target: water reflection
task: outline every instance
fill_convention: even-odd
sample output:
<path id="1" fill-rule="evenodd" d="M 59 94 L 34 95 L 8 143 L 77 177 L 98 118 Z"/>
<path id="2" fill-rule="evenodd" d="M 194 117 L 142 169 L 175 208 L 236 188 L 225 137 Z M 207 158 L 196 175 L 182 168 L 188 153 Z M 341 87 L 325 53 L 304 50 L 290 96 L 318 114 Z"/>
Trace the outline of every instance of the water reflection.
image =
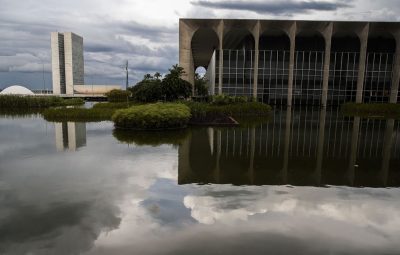
<path id="1" fill-rule="evenodd" d="M 191 135 L 179 148 L 179 184 L 196 183 L 206 183 L 248 185 L 280 185 L 313 186 L 336 185 L 378 187 L 400 187 L 400 174 L 398 170 L 400 165 L 400 128 L 399 121 L 392 120 L 351 118 L 342 116 L 338 110 L 301 109 L 289 109 L 275 112 L 271 121 L 254 126 L 234 128 L 193 129 Z"/>
<path id="2" fill-rule="evenodd" d="M 63 122 L 61 123 L 54 123 L 55 129 L 55 139 L 57 151 L 63 151 L 67 149 L 71 151 L 75 151 L 79 148 L 86 146 L 86 123 L 68 122 Z"/>
<path id="3" fill-rule="evenodd" d="M 353 178 L 354 186 L 380 176 L 390 184 L 398 177 L 399 126 L 397 122 L 343 118 L 336 112 L 308 111 L 276 112 L 268 122 L 234 128 L 191 128 L 180 136 L 178 132 L 166 139 L 156 133 L 116 132 L 111 122 L 86 123 L 87 145 L 72 153 L 58 153 L 54 145 L 55 129 L 40 118 L 0 119 L 0 254 L 230 254 L 399 254 L 400 205 L 399 201 L 400 189 L 336 187 L 266 186 L 247 185 L 239 186 L 214 184 L 196 185 L 205 182 L 247 184 L 274 183 L 304 185 L 319 185 L 336 180 L 342 181 L 344 186 Z M 177 180 L 182 183 L 182 179 L 196 184 L 178 185 Z"/>

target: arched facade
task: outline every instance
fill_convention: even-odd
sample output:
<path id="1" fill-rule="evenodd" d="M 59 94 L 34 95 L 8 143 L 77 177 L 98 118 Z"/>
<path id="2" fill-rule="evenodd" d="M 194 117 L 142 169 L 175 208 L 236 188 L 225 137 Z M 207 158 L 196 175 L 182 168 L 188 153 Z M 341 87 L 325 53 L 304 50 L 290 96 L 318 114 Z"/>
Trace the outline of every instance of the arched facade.
<path id="1" fill-rule="evenodd" d="M 290 52 L 290 38 L 284 30 L 276 29 L 269 29 L 271 30 L 266 30 L 260 35 L 259 42 L 259 53 L 258 76 L 258 83 L 257 97 L 259 101 L 270 104 L 286 104 L 287 98 L 289 74 Z"/>
<path id="2" fill-rule="evenodd" d="M 400 23 L 394 22 L 279 21 L 275 20 L 217 20 L 180 19 L 180 64 L 187 73 L 184 78 L 194 83 L 194 68 L 200 65 L 208 66 L 207 73 L 212 72 L 213 93 L 220 94 L 251 96 L 256 98 L 260 101 L 272 104 L 300 104 L 319 105 L 340 104 L 344 102 L 397 102 L 399 95 L 398 90 L 400 79 L 400 51 L 398 46 L 400 41 Z M 204 41 L 204 47 L 195 43 Z M 200 38 L 210 38 L 208 41 Z M 211 55 L 211 49 L 215 49 Z"/>
<path id="3" fill-rule="evenodd" d="M 370 33 L 368 38 L 365 74 L 363 88 L 363 103 L 388 103 L 390 100 L 390 95 L 392 84 L 392 77 L 395 53 L 396 51 L 396 39 L 389 33 Z"/>
<path id="4" fill-rule="evenodd" d="M 255 51 L 254 52 L 255 42 L 253 35 L 248 29 L 244 28 L 231 27 L 225 31 L 222 52 L 222 58 L 223 68 L 221 69 L 222 73 L 222 93 L 225 94 L 237 96 L 253 96 L 254 65 Z M 216 61 L 219 64 L 220 57 Z M 218 87 L 215 92 L 218 93 Z M 218 76 L 219 72 L 217 72 Z"/>

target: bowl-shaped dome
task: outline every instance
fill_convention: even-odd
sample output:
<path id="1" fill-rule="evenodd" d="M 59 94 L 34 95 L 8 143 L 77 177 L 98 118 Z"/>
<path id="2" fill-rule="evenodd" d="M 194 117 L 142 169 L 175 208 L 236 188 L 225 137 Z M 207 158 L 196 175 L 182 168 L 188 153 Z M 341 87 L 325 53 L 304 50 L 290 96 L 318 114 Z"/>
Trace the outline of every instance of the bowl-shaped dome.
<path id="1" fill-rule="evenodd" d="M 2 95 L 34 95 L 34 93 L 30 90 L 25 87 L 17 85 L 13 85 L 13 86 L 8 87 L 2 91 L 0 93 Z"/>

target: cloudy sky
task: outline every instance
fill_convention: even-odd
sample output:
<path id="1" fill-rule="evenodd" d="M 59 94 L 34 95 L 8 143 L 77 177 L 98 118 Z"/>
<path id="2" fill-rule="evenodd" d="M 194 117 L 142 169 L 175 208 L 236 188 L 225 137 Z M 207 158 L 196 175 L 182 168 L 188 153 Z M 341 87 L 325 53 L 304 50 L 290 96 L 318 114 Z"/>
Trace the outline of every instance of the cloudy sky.
<path id="1" fill-rule="evenodd" d="M 178 18 L 228 18 L 273 19 L 348 20 L 399 21 L 400 7 L 398 0 L 252 0 L 248 1 L 236 0 L 176 0 L 172 1 L 158 0 L 145 1 L 141 0 L 58 0 L 26 0 L 22 1 L 10 0 L 0 0 L 0 89 L 15 84 L 21 84 L 31 88 L 51 87 L 50 31 L 72 31 L 84 37 L 85 79 L 86 84 L 124 84 L 123 64 L 129 59 L 131 76 L 130 84 L 135 84 L 145 73 L 164 72 L 173 64 L 178 63 Z"/>

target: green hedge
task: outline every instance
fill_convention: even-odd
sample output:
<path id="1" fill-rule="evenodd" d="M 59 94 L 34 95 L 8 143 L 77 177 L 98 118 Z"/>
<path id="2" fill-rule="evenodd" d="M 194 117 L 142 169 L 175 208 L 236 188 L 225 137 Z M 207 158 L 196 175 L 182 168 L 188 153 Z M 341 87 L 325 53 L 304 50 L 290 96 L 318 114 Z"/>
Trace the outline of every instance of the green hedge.
<path id="1" fill-rule="evenodd" d="M 149 129 L 166 129 L 181 128 L 186 126 L 191 116 L 190 110 L 186 105 L 178 103 L 156 103 L 154 104 L 150 104 L 134 106 L 130 108 L 126 109 L 117 110 L 112 118 L 117 128 L 136 129 L 140 129 L 144 130 Z"/>
<path id="2" fill-rule="evenodd" d="M 134 105 L 134 103 L 132 102 L 117 102 L 113 103 L 109 102 L 100 102 L 102 103 L 97 103 L 93 105 L 93 108 L 96 109 L 118 109 L 129 108 L 129 107 Z"/>
<path id="3" fill-rule="evenodd" d="M 109 102 L 124 102 L 128 101 L 131 94 L 129 91 L 123 90 L 114 89 L 104 94 L 106 95 Z"/>
<path id="4" fill-rule="evenodd" d="M 111 118 L 115 111 L 115 109 L 99 109 L 93 108 L 89 109 L 85 108 L 51 108 L 44 110 L 42 114 L 45 120 L 55 122 L 66 121 L 89 122 L 94 122 L 111 120 Z"/>
<path id="5" fill-rule="evenodd" d="M 272 110 L 271 106 L 262 103 L 256 102 L 238 103 L 234 103 L 226 105 L 215 105 L 206 103 L 194 102 L 186 102 L 185 104 L 189 106 L 192 116 L 192 122 L 196 122 L 209 121 L 216 118 L 220 118 L 224 116 L 231 116 L 235 117 L 246 116 L 264 116 L 269 114 Z"/>
<path id="6" fill-rule="evenodd" d="M 182 143 L 187 137 L 189 132 L 188 129 L 180 130 L 174 130 L 152 131 L 136 131 L 115 129 L 113 132 L 113 136 L 120 142 L 128 144 L 134 144 L 138 146 L 159 146 L 164 144 L 173 145 L 178 145 Z"/>
<path id="7" fill-rule="evenodd" d="M 211 104 L 216 105 L 229 105 L 239 103 L 255 102 L 255 101 L 252 97 L 240 96 L 230 96 L 223 94 L 219 95 L 216 95 L 212 96 L 211 103 Z"/>
<path id="8" fill-rule="evenodd" d="M 82 105 L 84 104 L 84 100 L 78 98 L 70 99 L 64 99 L 60 97 L 54 96 L 28 96 L 6 95 L 0 95 L 0 108 L 23 108 L 27 109 L 36 108 L 46 108 L 58 106 Z"/>
<path id="9" fill-rule="evenodd" d="M 341 106 L 341 110 L 343 114 L 347 115 L 368 116 L 373 116 L 394 117 L 400 117 L 400 104 L 382 103 L 384 104 L 370 103 L 372 104 L 352 103 L 346 103 Z"/>

